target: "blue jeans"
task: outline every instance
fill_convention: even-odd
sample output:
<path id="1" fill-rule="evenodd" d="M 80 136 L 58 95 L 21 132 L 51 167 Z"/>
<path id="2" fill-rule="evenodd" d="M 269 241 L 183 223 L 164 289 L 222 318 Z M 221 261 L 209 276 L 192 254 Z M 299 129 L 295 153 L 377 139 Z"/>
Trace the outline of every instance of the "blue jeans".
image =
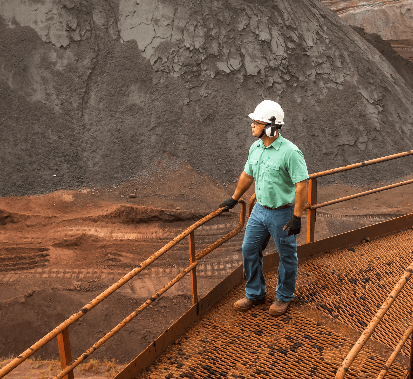
<path id="1" fill-rule="evenodd" d="M 246 297 L 252 300 L 256 300 L 264 298 L 266 294 L 265 280 L 262 269 L 263 251 L 271 235 L 278 250 L 279 258 L 278 277 L 276 291 L 276 298 L 283 301 L 291 301 L 294 297 L 295 285 L 297 276 L 298 264 L 296 235 L 287 236 L 287 231 L 282 230 L 285 225 L 292 217 L 294 208 L 293 206 L 281 209 L 266 209 L 257 203 L 254 207 L 246 227 L 242 248 L 244 265 L 244 269 L 247 280 L 245 288 L 246 292 Z"/>

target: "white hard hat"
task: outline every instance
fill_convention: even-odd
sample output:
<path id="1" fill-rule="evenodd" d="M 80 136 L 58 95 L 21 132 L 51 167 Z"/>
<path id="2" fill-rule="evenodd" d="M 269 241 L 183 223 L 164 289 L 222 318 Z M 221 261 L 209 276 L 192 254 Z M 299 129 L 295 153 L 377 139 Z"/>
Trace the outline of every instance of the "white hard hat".
<path id="1" fill-rule="evenodd" d="M 275 124 L 282 125 L 284 124 L 283 120 L 284 118 L 284 114 L 283 110 L 279 104 L 273 101 L 269 100 L 265 100 L 258 104 L 253 113 L 249 114 L 249 116 L 252 120 L 266 122 L 271 124 L 271 118 L 275 116 Z"/>

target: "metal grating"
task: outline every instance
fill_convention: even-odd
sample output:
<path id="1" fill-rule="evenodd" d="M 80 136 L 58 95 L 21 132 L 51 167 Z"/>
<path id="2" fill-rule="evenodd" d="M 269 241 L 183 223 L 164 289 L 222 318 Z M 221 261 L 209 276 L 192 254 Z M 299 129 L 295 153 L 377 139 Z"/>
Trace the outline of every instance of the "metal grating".
<path id="1" fill-rule="evenodd" d="M 395 284 L 413 258 L 413 230 L 408 230 L 359 245 L 354 248 L 335 251 L 300 264 L 295 302 L 283 316 L 276 318 L 269 316 L 268 309 L 274 297 L 275 271 L 267 273 L 268 291 L 267 303 L 243 314 L 232 310 L 232 303 L 244 295 L 243 284 L 237 287 L 171 347 L 138 378 L 289 378 L 332 378 L 339 365 Z M 411 316 L 411 299 L 413 295 L 413 284 L 408 282 L 404 290 L 383 319 L 383 323 L 372 336 L 372 340 L 360 353 L 347 373 L 346 378 L 376 378 L 391 351 L 400 339 Z M 406 347 L 388 372 L 386 378 L 403 378 L 406 373 L 409 353 Z"/>
<path id="2" fill-rule="evenodd" d="M 314 303 L 318 309 L 345 324 L 360 332 L 364 330 L 406 269 L 413 260 L 413 229 L 394 234 L 351 248 L 333 252 L 309 261 L 299 267 L 297 302 L 306 304 Z M 412 319 L 412 311 L 413 283 L 411 279 L 406 285 L 380 323 L 371 337 L 394 350 Z M 408 343 L 402 349 L 402 354 L 409 355 Z"/>

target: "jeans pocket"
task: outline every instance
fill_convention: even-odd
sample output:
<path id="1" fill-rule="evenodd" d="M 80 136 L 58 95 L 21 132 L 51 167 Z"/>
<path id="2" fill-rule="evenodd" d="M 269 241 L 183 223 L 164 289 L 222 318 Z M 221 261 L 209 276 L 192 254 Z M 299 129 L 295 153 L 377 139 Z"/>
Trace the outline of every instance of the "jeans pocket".
<path id="1" fill-rule="evenodd" d="M 296 241 L 296 235 L 293 235 L 289 236 L 280 238 L 280 243 L 286 245 L 290 245 L 295 243 Z"/>

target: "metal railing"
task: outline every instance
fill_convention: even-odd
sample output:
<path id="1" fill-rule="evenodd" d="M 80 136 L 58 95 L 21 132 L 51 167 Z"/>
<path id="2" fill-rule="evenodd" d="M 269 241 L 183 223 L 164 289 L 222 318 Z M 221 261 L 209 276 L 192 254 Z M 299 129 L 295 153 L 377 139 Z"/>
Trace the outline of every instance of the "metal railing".
<path id="1" fill-rule="evenodd" d="M 306 243 L 310 243 L 314 242 L 316 215 L 317 209 L 334 204 L 358 198 L 364 196 L 413 183 L 413 179 L 366 191 L 321 203 L 317 203 L 317 178 L 362 167 L 412 155 L 413 155 L 413 149 L 409 152 L 405 152 L 363 162 L 337 168 L 309 175 L 308 189 L 307 220 L 307 226 Z M 336 379 L 342 379 L 345 375 L 349 367 L 378 324 L 382 318 L 413 273 L 413 262 L 406 270 L 404 274 L 359 339 L 353 347 L 339 368 L 336 374 Z M 383 378 L 408 338 L 412 334 L 413 328 L 413 323 L 407 329 L 402 338 L 391 355 L 377 378 Z M 413 336 L 410 357 L 410 365 L 406 379 L 413 379 L 413 362 Z"/>
<path id="2" fill-rule="evenodd" d="M 317 209 L 338 203 L 354 199 L 371 194 L 413 183 L 413 179 L 366 191 L 321 203 L 317 203 L 317 178 L 354 169 L 395 159 L 413 155 L 413 149 L 409 152 L 405 152 L 375 159 L 350 165 L 324 171 L 309 175 L 308 188 L 308 202 L 305 208 L 307 211 L 307 219 L 306 242 L 308 244 L 314 242 L 316 215 Z M 407 268 L 405 273 L 380 309 L 372 320 L 369 325 L 341 365 L 336 375 L 336 379 L 342 379 L 345 375 L 349 367 L 365 343 L 371 335 L 375 328 L 405 284 L 413 272 L 413 263 Z M 391 355 L 377 378 L 383 378 L 408 338 L 413 333 L 413 323 L 408 328 L 394 351 Z M 406 379 L 413 379 L 413 335 L 411 339 L 410 365 Z M 256 199 L 255 192 L 249 200 L 248 215 L 250 215 Z M 351 234 L 347 237 L 342 237 L 348 239 L 348 244 L 351 244 Z"/>
<path id="3" fill-rule="evenodd" d="M 404 286 L 410 278 L 413 272 L 413 261 L 408 267 L 389 295 L 360 337 L 341 364 L 336 374 L 335 379 L 342 379 L 348 371 L 350 366 L 355 359 L 362 348 L 373 333 L 378 324 L 399 294 Z M 396 358 L 398 354 L 407 340 L 412 335 L 413 329 L 413 324 L 412 322 L 406 330 L 404 334 L 377 377 L 377 379 L 381 379 L 384 378 L 390 367 Z M 412 379 L 413 339 L 412 337 L 410 357 L 410 367 L 406 379 Z"/>
<path id="4" fill-rule="evenodd" d="M 338 203 L 375 193 L 409 184 L 413 184 L 413 179 L 366 191 L 340 198 L 321 203 L 317 203 L 317 178 L 362 167 L 412 155 L 413 155 L 413 149 L 409 152 L 405 152 L 371 160 L 350 165 L 324 171 L 312 174 L 309 175 L 308 184 L 308 202 L 305 208 L 307 211 L 307 220 L 306 243 L 314 242 L 316 217 L 316 213 L 317 209 Z M 254 193 L 249 200 L 248 215 L 250 215 L 256 200 L 256 194 Z"/>
<path id="5" fill-rule="evenodd" d="M 228 240 L 232 238 L 241 231 L 245 223 L 246 205 L 244 200 L 240 199 L 239 202 L 241 206 L 240 219 L 238 226 L 215 242 L 207 247 L 197 254 L 195 254 L 195 240 L 194 231 L 202 225 L 226 211 L 223 206 L 203 218 L 189 227 L 167 244 L 103 292 L 77 312 L 67 319 L 45 336 L 4 367 L 0 369 L 0 378 L 2 378 L 44 346 L 54 338 L 57 338 L 62 371 L 53 379 L 74 379 L 73 369 L 87 358 L 110 338 L 158 298 L 186 275 L 190 272 L 191 276 L 192 304 L 194 305 L 198 303 L 198 298 L 196 268 L 199 260 Z M 71 325 L 121 287 L 187 236 L 189 240 L 189 251 L 190 265 L 160 290 L 127 317 L 73 362 L 72 361 L 68 327 Z"/>
<path id="6" fill-rule="evenodd" d="M 367 161 L 320 172 L 309 175 L 308 190 L 308 203 L 306 207 L 307 211 L 307 227 L 306 242 L 309 243 L 314 242 L 316 215 L 317 209 L 330 205 L 349 200 L 390 189 L 413 183 L 413 179 L 382 187 L 340 198 L 322 203 L 317 203 L 317 178 L 362 167 L 412 155 L 413 155 L 413 149 L 409 152 L 405 152 L 388 156 Z"/>

